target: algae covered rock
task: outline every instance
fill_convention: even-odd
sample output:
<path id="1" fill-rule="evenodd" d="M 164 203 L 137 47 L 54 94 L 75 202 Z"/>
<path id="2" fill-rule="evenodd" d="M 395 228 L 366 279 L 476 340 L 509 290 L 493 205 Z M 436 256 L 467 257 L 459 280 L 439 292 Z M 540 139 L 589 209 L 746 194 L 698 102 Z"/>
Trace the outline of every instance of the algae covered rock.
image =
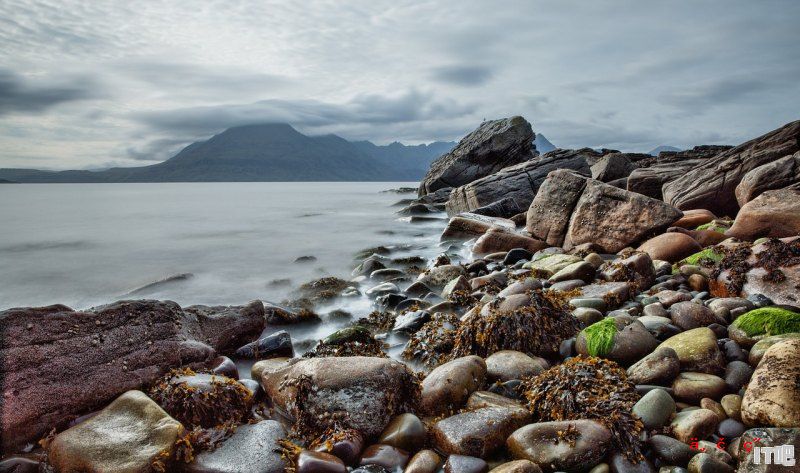
<path id="1" fill-rule="evenodd" d="M 706 327 L 700 327 L 683 332 L 673 336 L 660 344 L 659 348 L 665 347 L 673 349 L 677 355 L 683 370 L 713 374 L 720 374 L 724 369 L 725 359 L 718 347 L 716 336 L 712 330 Z"/>
<path id="2" fill-rule="evenodd" d="M 528 460 L 547 471 L 585 471 L 597 464 L 611 447 L 612 435 L 608 428 L 596 421 L 583 419 L 576 420 L 543 422 L 526 425 L 513 433 L 506 441 L 507 449 L 514 458 Z"/>
<path id="3" fill-rule="evenodd" d="M 653 351 L 658 344 L 656 339 L 638 320 L 627 320 L 621 317 L 608 317 L 580 331 L 576 340 L 576 350 L 582 355 L 596 356 L 609 359 L 626 366 L 632 364 Z"/>
<path id="4" fill-rule="evenodd" d="M 129 391 L 119 397 L 95 416 L 57 435 L 50 444 L 48 450 L 50 463 L 57 471 L 70 472 L 76 471 L 134 473 L 144 473 L 155 471 L 153 465 L 168 460 L 172 453 L 175 443 L 184 431 L 182 424 L 171 417 L 152 400 L 140 391 Z"/>
<path id="5" fill-rule="evenodd" d="M 740 316 L 728 328 L 730 338 L 747 347 L 754 345 L 757 341 L 767 337 L 800 332 L 800 313 L 779 307 L 765 307 L 750 311 Z"/>

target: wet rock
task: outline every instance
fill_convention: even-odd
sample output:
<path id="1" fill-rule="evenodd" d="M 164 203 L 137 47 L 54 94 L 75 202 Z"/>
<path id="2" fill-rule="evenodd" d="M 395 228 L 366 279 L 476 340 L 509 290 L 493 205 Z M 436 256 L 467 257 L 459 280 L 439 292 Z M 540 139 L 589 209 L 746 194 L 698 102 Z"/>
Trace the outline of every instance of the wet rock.
<path id="1" fill-rule="evenodd" d="M 442 291 L 441 295 L 443 299 L 450 299 L 453 294 L 459 292 L 471 291 L 471 287 L 467 278 L 462 275 L 454 279 L 447 284 Z"/>
<path id="2" fill-rule="evenodd" d="M 621 317 L 609 317 L 586 328 L 579 333 L 576 340 L 576 349 L 579 354 L 585 355 L 598 356 L 609 359 L 626 366 L 631 365 L 653 351 L 658 344 L 658 342 L 639 321 Z"/>
<path id="3" fill-rule="evenodd" d="M 153 401 L 140 391 L 129 391 L 119 397 L 95 416 L 57 435 L 49 446 L 49 462 L 58 471 L 111 471 L 123 473 L 127 472 L 134 473 L 151 471 L 151 463 L 161 459 L 162 452 L 171 453 L 178 438 L 184 432 L 184 428 L 177 420 L 173 419 Z"/>
<path id="4" fill-rule="evenodd" d="M 672 224 L 673 227 L 679 227 L 689 229 L 694 229 L 700 226 L 711 222 L 717 218 L 713 213 L 705 209 L 692 209 L 683 211 L 684 215 Z"/>
<path id="5" fill-rule="evenodd" d="M 370 272 L 369 278 L 378 281 L 397 281 L 407 277 L 406 276 L 405 272 L 399 269 L 393 268 L 377 269 L 371 273 Z"/>
<path id="6" fill-rule="evenodd" d="M 748 172 L 760 166 L 796 152 L 800 147 L 798 140 L 800 133 L 800 121 L 796 121 L 728 150 L 724 151 L 694 167 L 663 186 L 664 200 L 681 209 L 705 208 L 719 215 L 735 215 L 738 209 L 738 204 L 735 197 L 735 189 Z"/>
<path id="7" fill-rule="evenodd" d="M 122 301 L 83 312 L 76 312 L 64 306 L 15 309 L 0 312 L 0 333 L 4 334 L 0 355 L 0 377 L 3 381 L 3 414 L 0 420 L 3 452 L 40 438 L 53 428 L 63 428 L 70 420 L 107 403 L 126 391 L 145 387 L 171 369 L 184 365 L 199 367 L 216 357 L 216 351 L 225 352 L 235 347 L 240 341 L 255 338 L 264 327 L 263 305 L 258 303 L 213 314 L 202 311 L 188 313 L 172 302 L 146 301 Z M 75 373 L 81 373 L 81 382 L 76 384 Z"/>
<path id="8" fill-rule="evenodd" d="M 671 427 L 674 437 L 680 441 L 686 443 L 696 440 L 704 439 L 715 432 L 719 419 L 713 411 L 701 408 L 692 410 L 685 410 L 677 413 L 671 423 Z"/>
<path id="9" fill-rule="evenodd" d="M 501 408 L 513 410 L 526 409 L 521 402 L 493 392 L 487 391 L 476 391 L 469 397 L 465 407 L 465 409 L 470 411 L 488 407 Z"/>
<path id="10" fill-rule="evenodd" d="M 212 360 L 209 366 L 213 373 L 219 375 L 234 379 L 238 379 L 239 377 L 238 369 L 235 363 L 229 358 L 225 356 L 220 356 Z"/>
<path id="11" fill-rule="evenodd" d="M 433 415 L 449 412 L 460 408 L 471 394 L 482 386 L 485 380 L 487 367 L 483 359 L 477 356 L 467 356 L 452 360 L 432 370 L 422 381 L 422 386 L 420 406 L 422 411 Z"/>
<path id="12" fill-rule="evenodd" d="M 686 301 L 690 301 L 692 297 L 688 292 L 677 291 L 671 290 L 661 290 L 655 295 L 658 300 L 663 306 L 668 308 L 677 303 Z"/>
<path id="13" fill-rule="evenodd" d="M 236 350 L 235 356 L 239 358 L 245 358 L 250 359 L 259 358 L 294 357 L 294 352 L 291 337 L 285 330 L 268 335 L 245 345 Z"/>
<path id="14" fill-rule="evenodd" d="M 716 322 L 716 318 L 713 312 L 709 309 L 701 304 L 689 301 L 684 302 L 679 302 L 670 306 L 669 310 L 670 316 L 674 324 L 684 330 L 688 330 L 700 327 L 706 327 Z"/>
<path id="15" fill-rule="evenodd" d="M 716 336 L 712 330 L 704 327 L 689 330 L 671 337 L 662 343 L 659 348 L 665 347 L 673 349 L 676 353 L 680 361 L 682 370 L 713 374 L 722 373 L 724 365 L 724 357 L 718 348 Z"/>
<path id="16" fill-rule="evenodd" d="M 693 457 L 689 463 L 687 468 L 690 473 L 734 473 L 735 470 L 729 465 L 715 458 L 711 455 L 707 453 L 699 453 Z"/>
<path id="17" fill-rule="evenodd" d="M 718 426 L 717 431 L 718 435 L 725 438 L 731 439 L 736 438 L 742 435 L 746 429 L 743 423 L 733 419 L 724 419 Z"/>
<path id="18" fill-rule="evenodd" d="M 419 195 L 424 196 L 443 188 L 460 186 L 494 173 L 508 166 L 529 160 L 533 157 L 533 148 L 532 141 L 535 135 L 530 124 L 522 117 L 517 116 L 498 120 L 485 121 L 475 130 L 463 138 L 451 151 L 434 161 L 420 185 Z"/>
<path id="19" fill-rule="evenodd" d="M 416 378 L 404 364 L 386 358 L 364 357 L 356 356 L 303 359 L 295 359 L 276 369 L 262 372 L 262 386 L 274 405 L 295 422 L 295 426 L 301 433 L 318 434 L 328 426 L 326 421 L 320 421 L 319 416 L 326 414 L 325 419 L 336 420 L 339 425 L 358 430 L 368 437 L 379 435 L 392 418 L 401 413 L 413 410 L 418 395 Z"/>
<path id="20" fill-rule="evenodd" d="M 666 261 L 674 263 L 702 250 L 702 246 L 691 237 L 685 234 L 676 232 L 670 232 L 659 235 L 648 240 L 637 249 L 646 253 L 653 259 Z"/>
<path id="21" fill-rule="evenodd" d="M 0 461 L 0 472 L 5 473 L 39 473 L 40 471 L 41 462 L 33 459 L 22 457 L 11 456 Z"/>
<path id="22" fill-rule="evenodd" d="M 704 398 L 700 400 L 700 407 L 705 409 L 712 410 L 718 417 L 721 421 L 727 418 L 727 416 L 722 405 L 718 402 L 710 398 Z"/>
<path id="23" fill-rule="evenodd" d="M 664 435 L 654 435 L 648 441 L 655 454 L 666 464 L 682 466 L 686 466 L 693 456 L 697 454 L 697 451 L 692 449 L 688 444 L 674 438 Z"/>
<path id="24" fill-rule="evenodd" d="M 456 455 L 450 455 L 444 465 L 444 473 L 485 473 L 488 469 L 488 465 L 483 459 L 468 456 Z"/>
<path id="25" fill-rule="evenodd" d="M 399 287 L 395 284 L 390 282 L 385 282 L 374 286 L 364 292 L 368 296 L 379 296 L 384 294 L 393 293 L 400 293 Z"/>
<path id="26" fill-rule="evenodd" d="M 461 276 L 465 275 L 465 270 L 462 266 L 448 264 L 439 266 L 430 269 L 429 272 L 421 274 L 418 279 L 419 282 L 432 289 L 440 291 L 451 281 Z"/>
<path id="27" fill-rule="evenodd" d="M 747 363 L 740 361 L 732 361 L 727 365 L 724 378 L 730 392 L 737 392 L 748 383 L 753 373 L 753 369 Z"/>
<path id="28" fill-rule="evenodd" d="M 647 253 L 639 252 L 609 263 L 601 267 L 601 276 L 608 281 L 625 281 L 636 284 L 641 289 L 651 287 L 655 282 L 655 274 L 653 261 Z"/>
<path id="29" fill-rule="evenodd" d="M 411 458 L 404 471 L 404 473 L 436 473 L 442 464 L 442 459 L 435 451 L 426 449 L 420 451 Z"/>
<path id="30" fill-rule="evenodd" d="M 345 464 L 350 465 L 356 464 L 364 447 L 364 439 L 362 434 L 356 430 L 346 429 L 347 430 L 333 432 L 332 434 L 328 432 L 314 441 L 310 447 L 315 451 L 331 454 L 342 460 Z"/>
<path id="31" fill-rule="evenodd" d="M 238 427 L 231 437 L 225 440 L 214 450 L 200 453 L 196 455 L 194 461 L 184 467 L 184 471 L 192 473 L 235 473 L 246 471 L 265 473 L 276 473 L 283 472 L 286 466 L 285 462 L 280 453 L 278 441 L 285 437 L 286 432 L 279 422 L 271 420 L 267 420 L 253 424 L 246 424 Z M 344 470 L 314 470 L 336 472 Z"/>
<path id="32" fill-rule="evenodd" d="M 524 248 L 516 248 L 509 250 L 503 262 L 504 264 L 509 266 L 513 265 L 518 262 L 523 260 L 528 261 L 533 257 L 533 253 Z"/>
<path id="33" fill-rule="evenodd" d="M 333 455 L 327 453 L 304 450 L 298 454 L 297 460 L 296 473 L 346 473 L 347 469 L 342 460 Z"/>
<path id="34" fill-rule="evenodd" d="M 580 291 L 584 299 L 600 299 L 603 303 L 603 309 L 619 307 L 625 301 L 629 299 L 631 292 L 631 284 L 627 282 L 609 282 L 605 283 L 598 283 L 580 287 Z M 599 305 L 594 307 L 600 309 Z M 569 302 L 574 305 L 572 300 Z"/>
<path id="35" fill-rule="evenodd" d="M 579 280 L 589 283 L 595 278 L 595 267 L 589 263 L 581 260 L 580 262 L 574 263 L 562 269 L 550 277 L 550 281 L 554 282 L 574 280 Z"/>
<path id="36" fill-rule="evenodd" d="M 600 462 L 609 447 L 612 433 L 600 423 L 588 420 L 544 422 L 527 425 L 519 429 L 509 436 L 506 442 L 507 449 L 514 458 L 528 460 L 548 471 L 568 471 L 588 469 Z"/>
<path id="37" fill-rule="evenodd" d="M 385 468 L 391 470 L 402 468 L 408 463 L 409 455 L 406 451 L 387 445 L 376 444 L 366 448 L 362 454 L 360 465 L 377 465 Z"/>
<path id="38" fill-rule="evenodd" d="M 472 210 L 472 212 L 476 214 L 495 217 L 510 218 L 524 211 L 514 199 L 507 197 L 502 199 Z"/>
<path id="39" fill-rule="evenodd" d="M 487 378 L 491 381 L 499 380 L 504 382 L 514 379 L 521 379 L 538 374 L 544 369 L 543 362 L 533 358 L 522 352 L 511 350 L 502 350 L 494 353 L 485 359 L 487 370 Z"/>
<path id="40" fill-rule="evenodd" d="M 637 385 L 644 384 L 649 384 L 666 386 L 670 385 L 680 372 L 680 361 L 676 352 L 671 347 L 660 347 L 652 353 L 643 358 L 633 365 L 627 370 L 628 380 Z"/>
<path id="41" fill-rule="evenodd" d="M 503 198 L 513 199 L 518 206 L 526 209 L 530 206 L 542 184 L 547 177 L 549 172 L 559 169 L 572 169 L 582 174 L 589 175 L 588 160 L 593 153 L 589 150 L 558 150 L 503 169 L 498 172 L 457 188 L 453 190 L 446 205 L 449 214 L 468 211 Z"/>
<path id="42" fill-rule="evenodd" d="M 618 452 L 611 455 L 611 471 L 614 473 L 655 473 L 656 471 L 654 466 L 646 459 L 641 459 L 637 462 L 634 462 L 627 458 L 623 453 Z"/>
<path id="43" fill-rule="evenodd" d="M 490 470 L 490 473 L 543 473 L 540 467 L 534 463 L 528 460 L 517 460 L 505 463 Z"/>
<path id="44" fill-rule="evenodd" d="M 727 417 L 741 422 L 741 407 L 742 397 L 737 394 L 729 394 L 724 396 L 723 396 L 720 402 Z"/>
<path id="45" fill-rule="evenodd" d="M 750 426 L 793 427 L 800 425 L 800 385 L 797 381 L 800 374 L 800 339 L 789 339 L 771 346 L 764 355 L 754 373 L 742 400 L 741 411 L 741 416 L 744 423 Z"/>
<path id="46" fill-rule="evenodd" d="M 743 206 L 737 215 L 733 225 L 724 235 L 751 241 L 761 237 L 768 237 L 779 238 L 795 236 L 800 234 L 800 188 L 795 189 L 784 189 L 767 191 Z"/>
<path id="47" fill-rule="evenodd" d="M 437 450 L 447 454 L 455 454 L 486 458 L 502 447 L 507 437 L 513 432 L 530 421 L 530 413 L 525 409 L 512 409 L 497 407 L 488 407 L 462 413 L 440 420 L 433 425 L 431 434 Z"/>
<path id="48" fill-rule="evenodd" d="M 671 396 L 663 389 L 654 389 L 645 394 L 633 407 L 633 413 L 641 419 L 646 429 L 656 429 L 666 424 L 669 420 L 676 409 L 675 403 Z"/>
<path id="49" fill-rule="evenodd" d="M 431 315 L 428 311 L 422 310 L 417 310 L 400 315 L 396 317 L 393 330 L 399 332 L 414 333 L 420 329 L 425 323 L 431 320 Z"/>
<path id="50" fill-rule="evenodd" d="M 420 449 L 424 445 L 426 437 L 426 432 L 425 427 L 418 417 L 410 413 L 406 413 L 393 418 L 383 431 L 378 439 L 379 444 L 389 445 L 410 452 L 414 452 Z"/>
<path id="51" fill-rule="evenodd" d="M 364 260 L 352 271 L 352 276 L 367 276 L 371 274 L 375 271 L 386 268 L 384 263 L 380 258 L 387 259 L 383 257 L 374 256 L 370 256 Z"/>
<path id="52" fill-rule="evenodd" d="M 604 318 L 603 313 L 596 309 L 585 307 L 579 307 L 572 311 L 572 314 L 586 326 L 588 326 L 600 321 Z"/>
<path id="53" fill-rule="evenodd" d="M 530 262 L 527 263 L 522 267 L 533 270 L 534 273 L 545 275 L 549 277 L 564 268 L 574 263 L 582 261 L 580 257 L 574 255 L 562 254 L 551 254 L 541 257 L 536 257 Z"/>
<path id="54" fill-rule="evenodd" d="M 519 234 L 511 232 L 501 228 L 493 227 L 481 236 L 476 242 L 473 248 L 473 253 L 477 255 L 508 251 L 515 248 L 523 248 L 531 252 L 540 250 L 548 246 L 545 242 L 538 240 Z"/>
<path id="55" fill-rule="evenodd" d="M 199 427 L 210 428 L 229 422 L 240 423 L 248 413 L 252 399 L 252 393 L 237 381 L 227 377 L 206 373 L 196 373 L 185 370 L 168 374 L 154 385 L 150 391 L 150 397 L 168 413 L 188 428 Z"/>
<path id="56" fill-rule="evenodd" d="M 674 381 L 672 385 L 674 396 L 679 400 L 695 405 L 699 403 L 701 399 L 706 398 L 717 400 L 727 393 L 727 386 L 725 382 L 722 378 L 711 374 L 691 372 L 684 372 L 679 374 Z"/>
<path id="57" fill-rule="evenodd" d="M 490 217 L 466 212 L 458 215 L 451 218 L 448 223 L 441 236 L 441 241 L 452 240 L 467 240 L 479 237 L 485 233 L 494 226 L 505 228 L 510 231 L 516 230 L 516 224 L 510 220 L 497 217 Z"/>

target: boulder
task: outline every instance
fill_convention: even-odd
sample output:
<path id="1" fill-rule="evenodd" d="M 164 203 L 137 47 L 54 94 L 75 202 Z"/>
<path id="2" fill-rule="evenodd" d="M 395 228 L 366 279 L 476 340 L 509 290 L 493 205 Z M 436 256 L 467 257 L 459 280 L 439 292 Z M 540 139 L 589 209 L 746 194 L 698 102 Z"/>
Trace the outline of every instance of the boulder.
<path id="1" fill-rule="evenodd" d="M 491 228 L 496 227 L 504 228 L 510 231 L 515 231 L 516 225 L 513 221 L 503 218 L 480 215 L 472 213 L 463 213 L 450 219 L 441 236 L 441 241 L 452 240 L 467 240 L 480 237 Z"/>
<path id="2" fill-rule="evenodd" d="M 691 230 L 697 228 L 697 227 L 711 222 L 717 218 L 713 213 L 705 209 L 692 209 L 683 211 L 684 215 L 672 224 L 673 227 L 678 227 Z"/>
<path id="3" fill-rule="evenodd" d="M 791 187 L 800 190 L 800 155 L 800 151 L 792 155 L 781 158 L 758 167 L 746 173 L 735 189 L 735 193 L 738 204 L 742 207 L 766 191 Z"/>
<path id="4" fill-rule="evenodd" d="M 570 170 L 563 169 L 550 172 L 540 187 L 528 210 L 526 217 L 526 230 L 535 238 L 545 241 L 551 246 L 562 246 L 567 233 L 571 212 L 584 190 L 586 183 L 585 177 Z"/>
<path id="5" fill-rule="evenodd" d="M 98 409 L 126 391 L 142 388 L 152 383 L 172 368 L 187 365 L 198 367 L 216 356 L 217 350 L 228 351 L 243 341 L 257 337 L 264 327 L 264 310 L 260 302 L 236 309 L 230 307 L 218 312 L 195 307 L 187 313 L 175 302 L 143 301 L 122 301 L 85 311 L 75 311 L 61 305 L 38 308 L 11 309 L 0 313 L 0 332 L 3 342 L 0 352 L 0 377 L 3 381 L 3 396 L 1 426 L 3 450 L 39 439 L 52 428 L 63 428 L 69 422 L 83 414 Z"/>
<path id="6" fill-rule="evenodd" d="M 152 464 L 162 459 L 163 453 L 168 459 L 177 440 L 184 432 L 184 427 L 176 420 L 172 418 L 153 401 L 140 391 L 133 390 L 123 394 L 96 415 L 57 435 L 50 444 L 48 449 L 49 463 L 59 472 L 87 471 L 94 472 L 145 473 L 153 471 Z"/>
<path id="7" fill-rule="evenodd" d="M 766 351 L 754 373 L 742 400 L 741 411 L 742 421 L 749 426 L 790 427 L 800 426 L 800 371 L 800 339 L 787 339 L 772 346 Z"/>
<path id="8" fill-rule="evenodd" d="M 517 248 L 522 248 L 530 252 L 535 252 L 545 248 L 548 246 L 545 242 L 497 227 L 492 227 L 478 239 L 473 247 L 473 253 L 477 255 L 483 255 L 498 252 L 505 252 Z"/>
<path id="9" fill-rule="evenodd" d="M 262 372 L 261 383 L 265 392 L 282 414 L 293 420 L 300 430 L 321 433 L 328 425 L 320 420 L 321 416 L 327 419 L 338 417 L 339 424 L 359 431 L 368 437 L 378 436 L 394 416 L 414 409 L 418 395 L 418 386 L 415 375 L 402 363 L 385 358 L 355 356 L 357 357 L 334 357 L 303 359 L 294 359 Z"/>
<path id="10" fill-rule="evenodd" d="M 430 372 L 421 383 L 421 408 L 423 412 L 435 415 L 455 411 L 462 407 L 472 393 L 481 388 L 485 380 L 487 367 L 483 359 L 477 356 L 472 355 L 455 359 L 439 366 Z"/>
<path id="11" fill-rule="evenodd" d="M 530 124 L 522 116 L 508 118 L 483 122 L 477 129 L 466 136 L 449 152 L 434 161 L 419 187 L 419 195 L 424 196 L 443 188 L 460 186 L 494 173 L 506 167 L 526 161 L 534 157 L 532 141 L 535 135 Z"/>
<path id="12" fill-rule="evenodd" d="M 624 153 L 610 153 L 605 155 L 592 165 L 590 169 L 592 178 L 604 182 L 608 183 L 615 180 L 625 178 L 637 167 L 628 158 Z"/>
<path id="13" fill-rule="evenodd" d="M 446 205 L 446 210 L 450 215 L 473 210 L 505 198 L 510 198 L 521 208 L 527 209 L 550 172 L 559 169 L 570 169 L 581 174 L 589 176 L 589 161 L 595 159 L 596 153 L 589 149 L 580 150 L 557 150 L 516 165 L 505 168 L 498 172 L 457 188 L 453 190 Z"/>
<path id="14" fill-rule="evenodd" d="M 272 420 L 267 420 L 252 424 L 240 425 L 233 434 L 212 451 L 201 452 L 195 456 L 194 461 L 185 466 L 183 470 L 188 473 L 238 473 L 242 471 L 264 473 L 279 473 L 284 472 L 287 466 L 277 442 L 286 436 L 286 431 L 279 422 Z"/>
<path id="15" fill-rule="evenodd" d="M 529 423 L 531 416 L 527 409 L 511 409 L 499 407 L 487 407 L 454 415 L 436 422 L 431 429 L 434 444 L 438 451 L 447 454 L 457 454 L 485 458 L 492 454 L 504 445 L 506 438 L 517 429 Z"/>
<path id="16" fill-rule="evenodd" d="M 610 445 L 612 433 L 599 422 L 588 420 L 568 421 L 543 422 L 527 425 L 517 430 L 509 436 L 506 442 L 507 449 L 513 458 L 529 460 L 547 471 L 582 471 L 587 470 L 597 464 L 605 455 Z M 564 435 L 565 432 L 573 432 L 571 436 Z"/>
<path id="17" fill-rule="evenodd" d="M 702 246 L 690 236 L 683 233 L 673 232 L 668 232 L 652 238 L 648 240 L 639 246 L 638 250 L 647 253 L 652 259 L 666 261 L 674 263 L 702 250 Z"/>
<path id="18" fill-rule="evenodd" d="M 507 197 L 483 206 L 473 210 L 471 213 L 493 217 L 509 218 L 509 219 L 518 214 L 522 213 L 524 210 L 514 199 Z"/>
<path id="19" fill-rule="evenodd" d="M 743 206 L 736 217 L 733 226 L 725 232 L 726 236 L 752 241 L 762 237 L 782 238 L 800 235 L 800 189 L 781 189 L 767 191 Z"/>
<path id="20" fill-rule="evenodd" d="M 784 126 L 729 150 L 724 151 L 689 170 L 663 186 L 664 200 L 682 210 L 702 208 L 708 209 L 718 215 L 735 215 L 739 207 L 734 191 L 747 173 L 756 168 L 796 152 L 800 150 L 800 121 L 795 121 Z"/>

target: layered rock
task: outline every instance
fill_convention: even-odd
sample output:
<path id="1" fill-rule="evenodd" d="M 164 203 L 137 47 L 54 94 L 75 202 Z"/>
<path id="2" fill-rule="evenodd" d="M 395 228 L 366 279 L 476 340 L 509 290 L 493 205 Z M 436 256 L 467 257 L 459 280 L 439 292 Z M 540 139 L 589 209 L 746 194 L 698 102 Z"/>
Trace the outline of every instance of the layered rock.
<path id="1" fill-rule="evenodd" d="M 606 252 L 614 253 L 643 239 L 649 235 L 663 230 L 683 215 L 677 209 L 657 200 L 635 193 L 626 191 L 592 179 L 581 179 L 578 175 L 561 170 L 552 173 L 542 187 L 549 192 L 539 192 L 531 203 L 527 216 L 527 230 L 535 238 L 545 241 L 551 245 L 570 249 L 582 244 L 593 243 Z"/>
<path id="2" fill-rule="evenodd" d="M 745 174 L 735 190 L 736 198 L 740 208 L 766 191 L 788 188 L 800 189 L 800 152 L 790 155 L 758 167 Z"/>
<path id="3" fill-rule="evenodd" d="M 494 173 L 506 167 L 526 161 L 534 157 L 533 139 L 535 135 L 530 124 L 522 116 L 514 117 L 484 122 L 474 131 L 466 136 L 448 153 L 434 161 L 419 188 L 419 195 L 423 196 L 443 188 L 460 186 Z"/>
<path id="4" fill-rule="evenodd" d="M 513 199 L 520 208 L 527 209 L 550 172 L 559 169 L 570 169 L 586 176 L 590 174 L 590 164 L 601 157 L 593 150 L 587 148 L 579 150 L 557 150 L 516 165 L 505 168 L 491 175 L 454 189 L 446 205 L 447 212 L 452 215 L 473 210 L 503 199 Z"/>
<path id="5" fill-rule="evenodd" d="M 208 361 L 215 357 L 217 350 L 227 351 L 243 340 L 255 338 L 264 327 L 264 311 L 260 302 L 245 307 L 219 311 L 196 308 L 186 312 L 173 302 L 145 301 L 123 301 L 86 311 L 75 311 L 60 305 L 38 308 L 11 309 L 0 313 L 0 332 L 3 342 L 0 352 L 0 376 L 3 392 L 2 417 L 2 449 L 38 439 L 54 427 L 60 428 L 80 415 L 102 406 L 122 393 L 149 385 L 173 367 Z"/>
<path id="6" fill-rule="evenodd" d="M 661 152 L 658 157 L 637 162 L 638 168 L 633 170 L 627 178 L 627 190 L 639 193 L 657 199 L 663 199 L 662 189 L 663 185 L 679 177 L 689 170 L 701 164 L 707 159 L 722 151 L 732 148 L 728 146 L 698 146 L 690 150 L 675 152 Z"/>
<path id="7" fill-rule="evenodd" d="M 796 121 L 721 153 L 707 160 L 663 186 L 664 200 L 682 210 L 687 209 L 705 208 L 719 215 L 735 215 L 739 207 L 735 193 L 736 188 L 747 173 L 763 165 L 797 152 L 800 148 L 800 121 Z"/>

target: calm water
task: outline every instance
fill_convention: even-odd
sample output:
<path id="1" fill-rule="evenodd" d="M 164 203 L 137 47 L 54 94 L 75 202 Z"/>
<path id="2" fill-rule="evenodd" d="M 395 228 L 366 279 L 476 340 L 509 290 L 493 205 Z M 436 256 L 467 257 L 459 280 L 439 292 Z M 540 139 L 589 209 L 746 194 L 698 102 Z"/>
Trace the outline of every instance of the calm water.
<path id="1" fill-rule="evenodd" d="M 79 309 L 127 298 L 171 299 L 181 304 L 241 304 L 254 299 L 279 302 L 301 283 L 326 274 L 349 278 L 355 251 L 376 245 L 409 244 L 413 247 L 396 255 L 418 254 L 430 258 L 442 250 L 436 246 L 443 223 L 412 224 L 396 215 L 392 204 L 411 195 L 379 192 L 416 183 L 168 183 L 160 184 L 106 184 L 0 185 L 0 309 L 61 303 Z M 157 285 L 131 294 L 136 289 L 178 274 L 192 274 L 188 278 Z M 371 308 L 364 298 L 347 302 L 351 308 L 366 315 Z M 269 282 L 278 279 L 290 279 L 291 285 L 277 288 Z M 318 259 L 310 263 L 294 263 L 295 258 L 312 255 Z"/>

